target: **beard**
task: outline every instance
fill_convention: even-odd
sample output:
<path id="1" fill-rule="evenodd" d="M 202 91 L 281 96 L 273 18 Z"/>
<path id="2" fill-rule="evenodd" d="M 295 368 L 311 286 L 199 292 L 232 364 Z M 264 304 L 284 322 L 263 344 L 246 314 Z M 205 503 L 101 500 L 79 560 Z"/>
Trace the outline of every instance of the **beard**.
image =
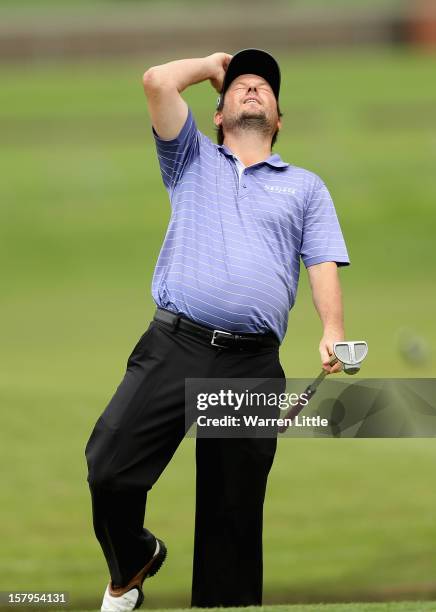
<path id="1" fill-rule="evenodd" d="M 263 110 L 259 110 L 258 112 L 254 113 L 243 111 L 238 115 L 223 117 L 222 126 L 225 132 L 244 131 L 253 131 L 265 136 L 270 135 L 273 131 L 274 127 L 272 121 L 268 118 Z"/>

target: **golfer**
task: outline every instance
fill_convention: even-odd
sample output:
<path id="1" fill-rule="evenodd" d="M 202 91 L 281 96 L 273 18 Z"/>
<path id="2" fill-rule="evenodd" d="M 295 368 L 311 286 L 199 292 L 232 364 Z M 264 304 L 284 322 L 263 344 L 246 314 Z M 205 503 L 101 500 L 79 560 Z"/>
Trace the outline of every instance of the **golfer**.
<path id="1" fill-rule="evenodd" d="M 275 59 L 265 51 L 247 48 L 233 55 L 218 52 L 206 57 L 174 61 L 147 69 L 143 81 L 162 177 L 171 205 L 171 217 L 152 280 L 152 295 L 157 307 L 154 318 L 129 355 L 125 375 L 95 426 L 85 449 L 95 532 L 111 573 L 100 610 L 121 612 L 138 608 L 143 600 L 143 581 L 157 572 L 167 555 L 163 535 L 151 533 L 144 525 L 147 494 L 166 467 L 185 434 L 185 378 L 285 378 L 278 352 L 286 332 L 289 312 L 295 303 L 301 258 L 308 271 L 313 301 L 324 328 L 319 347 L 323 367 L 330 373 L 340 368 L 328 366 L 333 343 L 344 339 L 343 316 L 338 267 L 350 263 L 332 200 L 323 180 L 313 172 L 283 161 L 272 149 L 282 124 L 279 105 L 280 69 Z M 262 543 L 263 507 L 267 480 L 276 450 L 277 438 L 196 438 L 196 505 L 193 574 L 191 606 L 201 607 L 262 605 Z M 191 110 L 181 95 L 185 88 L 208 79 L 220 95 L 214 116 L 218 145 L 199 130 Z M 168 521 L 178 528 L 178 508 L 161 507 Z"/>

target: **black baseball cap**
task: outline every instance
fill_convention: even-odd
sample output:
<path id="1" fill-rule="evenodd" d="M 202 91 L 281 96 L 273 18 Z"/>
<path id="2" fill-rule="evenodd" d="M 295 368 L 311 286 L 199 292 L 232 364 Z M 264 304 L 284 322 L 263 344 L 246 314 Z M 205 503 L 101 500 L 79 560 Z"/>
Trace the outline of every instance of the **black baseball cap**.
<path id="1" fill-rule="evenodd" d="M 225 75 L 221 92 L 217 102 L 218 107 L 222 97 L 234 79 L 243 74 L 255 74 L 265 79 L 270 85 L 278 102 L 280 87 L 281 75 L 279 65 L 272 55 L 262 49 L 250 48 L 239 51 L 235 54 L 230 61 Z"/>

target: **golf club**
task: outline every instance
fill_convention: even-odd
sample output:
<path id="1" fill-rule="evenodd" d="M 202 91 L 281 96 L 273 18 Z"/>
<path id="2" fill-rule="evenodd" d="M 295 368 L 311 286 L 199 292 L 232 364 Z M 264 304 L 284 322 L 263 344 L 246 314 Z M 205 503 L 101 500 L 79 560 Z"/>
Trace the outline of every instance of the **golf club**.
<path id="1" fill-rule="evenodd" d="M 329 363 L 332 367 L 335 363 L 340 362 L 345 373 L 349 375 L 355 375 L 360 369 L 362 361 L 366 358 L 368 350 L 367 341 L 341 341 L 333 344 L 333 355 Z M 322 370 L 316 379 L 305 389 L 304 394 L 306 398 L 306 402 L 301 402 L 291 408 L 286 415 L 285 419 L 294 419 L 302 410 L 307 404 L 307 402 L 315 393 L 318 387 L 328 374 L 326 370 Z M 286 424 L 278 428 L 279 433 L 284 433 L 288 427 Z"/>

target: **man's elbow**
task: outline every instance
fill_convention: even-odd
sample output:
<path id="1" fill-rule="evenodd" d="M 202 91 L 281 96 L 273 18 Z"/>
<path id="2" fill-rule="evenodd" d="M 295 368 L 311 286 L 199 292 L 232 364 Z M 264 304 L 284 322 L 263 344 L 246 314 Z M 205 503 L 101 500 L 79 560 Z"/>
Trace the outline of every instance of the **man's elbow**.
<path id="1" fill-rule="evenodd" d="M 146 70 L 143 75 L 142 80 L 145 92 L 157 89 L 160 85 L 161 78 L 160 80 L 159 72 L 157 67 L 153 66 Z"/>
<path id="2" fill-rule="evenodd" d="M 168 76 L 167 74 L 164 74 L 160 67 L 156 66 L 148 69 L 143 75 L 143 85 L 145 93 L 148 96 L 156 95 L 158 96 L 167 94 L 177 89 L 175 85 Z"/>

